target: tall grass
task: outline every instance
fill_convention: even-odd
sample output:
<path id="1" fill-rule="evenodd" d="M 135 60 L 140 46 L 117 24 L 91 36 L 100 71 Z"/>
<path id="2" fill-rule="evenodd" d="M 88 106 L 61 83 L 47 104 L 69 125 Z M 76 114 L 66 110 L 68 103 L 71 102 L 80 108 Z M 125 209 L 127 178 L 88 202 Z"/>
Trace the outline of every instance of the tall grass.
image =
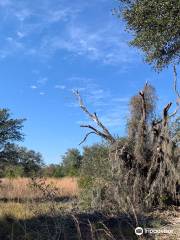
<path id="1" fill-rule="evenodd" d="M 16 200 L 17 202 L 31 200 L 39 200 L 44 197 L 43 196 L 43 192 L 38 188 L 34 186 L 34 183 L 32 179 L 28 178 L 23 178 L 11 179 L 3 178 L 5 179 L 0 179 L 0 200 L 9 201 Z M 55 178 L 51 178 L 43 179 L 43 184 L 50 189 L 55 189 L 55 193 L 57 198 L 66 197 L 72 198 L 77 196 L 79 191 L 78 188 L 77 180 L 76 178 L 64 177 L 66 178 L 59 179 Z M 35 180 L 38 181 L 38 179 Z"/>

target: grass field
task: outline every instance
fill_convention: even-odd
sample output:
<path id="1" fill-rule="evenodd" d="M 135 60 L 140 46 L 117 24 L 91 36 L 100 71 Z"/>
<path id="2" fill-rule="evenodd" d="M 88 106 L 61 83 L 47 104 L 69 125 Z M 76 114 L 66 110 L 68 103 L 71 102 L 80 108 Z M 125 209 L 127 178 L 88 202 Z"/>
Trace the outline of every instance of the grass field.
<path id="1" fill-rule="evenodd" d="M 77 197 L 79 192 L 76 178 L 65 177 L 61 179 L 52 178 L 42 179 L 30 179 L 26 178 L 8 179 L 0 179 L 0 240 L 17 240 L 56 239 L 56 233 L 58 230 L 55 228 L 58 226 L 59 230 L 62 226 L 62 221 L 64 214 L 70 214 L 72 210 L 74 201 Z M 55 233 L 49 233 L 53 230 Z M 47 223 L 47 218 L 50 222 Z"/>
<path id="2" fill-rule="evenodd" d="M 1 179 L 0 184 L 0 240 L 84 240 L 121 240 L 133 240 L 138 238 L 134 233 L 134 227 L 137 226 L 137 219 L 125 213 L 115 216 L 107 216 L 101 213 L 95 212 L 81 212 L 77 210 L 76 199 L 79 193 L 77 179 L 67 177 L 60 179 L 55 179 L 51 178 L 47 179 L 38 179 L 32 180 L 27 178 L 9 179 Z M 175 235 L 169 236 L 157 236 L 156 240 L 164 239 L 169 240 L 177 239 L 178 227 L 178 212 L 173 210 L 174 211 L 167 212 L 166 217 L 157 211 L 157 217 L 154 213 L 150 216 L 138 215 L 138 219 L 140 226 L 150 226 L 158 229 L 166 225 L 174 229 Z M 144 237 L 138 239 L 150 239 L 145 237 Z M 177 222 L 174 226 L 175 221 Z"/>
<path id="3" fill-rule="evenodd" d="M 48 214 L 52 214 L 52 212 L 66 211 L 67 212 L 71 210 L 73 201 L 78 195 L 79 190 L 78 189 L 77 178 L 64 177 L 66 178 L 59 179 L 55 178 L 39 179 L 32 180 L 27 178 L 7 179 L 0 179 L 0 217 L 11 217 L 17 219 L 28 219 L 39 215 Z"/>
<path id="4" fill-rule="evenodd" d="M 0 200 L 3 201 L 13 201 L 17 202 L 32 201 L 40 200 L 48 196 L 45 196 L 51 193 L 54 198 L 61 198 L 65 197 L 70 198 L 76 197 L 78 194 L 78 188 L 77 179 L 75 178 L 66 177 L 66 178 L 59 179 L 55 178 L 39 179 L 32 180 L 32 179 L 25 178 L 9 179 L 1 179 L 0 182 Z"/>

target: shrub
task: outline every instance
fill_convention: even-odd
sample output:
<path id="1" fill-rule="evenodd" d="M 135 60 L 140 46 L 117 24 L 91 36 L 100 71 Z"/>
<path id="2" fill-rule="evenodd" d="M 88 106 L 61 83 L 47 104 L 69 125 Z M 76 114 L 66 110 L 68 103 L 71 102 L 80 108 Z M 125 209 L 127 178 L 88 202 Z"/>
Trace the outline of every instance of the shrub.
<path id="1" fill-rule="evenodd" d="M 79 182 L 79 186 L 81 190 L 80 195 L 80 202 L 82 207 L 85 208 L 91 208 L 96 209 L 101 208 L 102 203 L 101 200 L 101 196 L 100 196 L 106 184 L 109 179 L 110 175 L 109 177 L 110 172 L 109 171 L 110 167 L 108 159 L 108 146 L 104 144 L 94 144 L 93 146 L 89 147 L 84 147 L 83 156 L 81 167 Z"/>
<path id="2" fill-rule="evenodd" d="M 4 173 L 4 177 L 10 178 L 14 178 L 21 177 L 24 175 L 24 170 L 22 166 L 8 166 L 7 168 L 6 166 Z"/>

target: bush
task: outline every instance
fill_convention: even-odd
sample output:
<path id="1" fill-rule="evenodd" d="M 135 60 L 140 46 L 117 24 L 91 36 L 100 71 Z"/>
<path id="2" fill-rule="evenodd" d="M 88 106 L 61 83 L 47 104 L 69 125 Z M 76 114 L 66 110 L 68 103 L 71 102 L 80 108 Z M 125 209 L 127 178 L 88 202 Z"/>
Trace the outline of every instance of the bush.
<path id="1" fill-rule="evenodd" d="M 57 166 L 54 170 L 53 177 L 58 178 L 60 178 L 65 177 L 64 168 L 60 165 L 61 166 Z"/>
<path id="2" fill-rule="evenodd" d="M 94 144 L 93 146 L 89 147 L 85 147 L 83 153 L 83 157 L 82 161 L 79 182 L 79 186 L 81 190 L 80 195 L 80 203 L 83 208 L 92 208 L 97 209 L 102 207 L 101 195 L 110 177 L 110 170 L 109 172 L 110 167 L 108 159 L 108 146 L 104 144 Z"/>
<path id="3" fill-rule="evenodd" d="M 41 169 L 41 175 L 45 177 L 50 177 L 61 178 L 65 176 L 64 170 L 63 166 L 54 164 L 50 164 L 49 166 L 46 166 Z"/>
<path id="4" fill-rule="evenodd" d="M 82 160 L 82 157 L 78 149 L 72 148 L 73 149 L 68 149 L 68 150 L 62 158 L 63 160 L 62 165 L 64 170 L 64 174 L 67 176 L 78 176 L 79 174 L 80 169 Z"/>
<path id="5" fill-rule="evenodd" d="M 22 166 L 8 166 L 7 168 L 6 166 L 4 173 L 4 177 L 10 178 L 14 178 L 21 177 L 24 175 L 24 171 Z"/>

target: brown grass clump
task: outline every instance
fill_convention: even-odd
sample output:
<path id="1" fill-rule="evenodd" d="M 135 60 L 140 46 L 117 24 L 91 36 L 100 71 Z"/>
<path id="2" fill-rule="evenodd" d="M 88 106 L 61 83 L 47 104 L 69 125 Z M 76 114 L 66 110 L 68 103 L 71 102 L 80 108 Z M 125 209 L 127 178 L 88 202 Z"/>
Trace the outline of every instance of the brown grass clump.
<path id="1" fill-rule="evenodd" d="M 24 178 L 10 179 L 5 178 L 0 180 L 0 200 L 8 201 L 13 200 L 17 201 L 18 202 L 29 200 L 39 200 L 43 198 L 43 192 L 39 188 L 34 186 L 34 182 L 32 179 L 28 178 Z M 72 198 L 77 196 L 78 194 L 78 190 L 77 179 L 75 178 L 66 177 L 61 179 L 53 178 L 43 179 L 43 186 L 48 188 L 48 192 L 55 189 L 55 197 L 57 198 L 61 198 L 65 197 Z M 35 181 L 37 182 L 41 181 L 42 183 L 42 179 L 36 179 Z"/>

